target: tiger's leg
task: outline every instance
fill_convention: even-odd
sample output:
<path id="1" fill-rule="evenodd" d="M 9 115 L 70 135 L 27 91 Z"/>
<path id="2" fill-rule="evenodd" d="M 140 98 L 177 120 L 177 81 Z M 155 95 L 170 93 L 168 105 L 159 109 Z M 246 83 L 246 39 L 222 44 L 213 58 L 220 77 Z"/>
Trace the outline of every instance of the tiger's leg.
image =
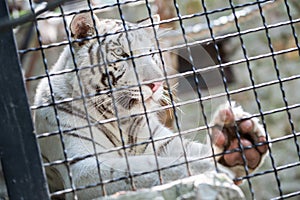
<path id="1" fill-rule="evenodd" d="M 227 151 L 226 153 L 218 157 L 218 162 L 227 167 L 234 172 L 236 176 L 241 176 L 245 175 L 245 169 L 248 168 L 248 172 L 252 172 L 260 166 L 266 155 L 268 151 L 268 146 L 266 143 L 266 138 L 267 136 L 262 126 L 259 122 L 257 118 L 251 118 L 251 115 L 243 110 L 241 106 L 235 106 L 234 101 L 231 108 L 228 103 L 217 110 L 215 114 L 212 122 L 213 128 L 211 129 L 212 135 L 212 139 L 215 153 L 218 154 Z"/>
<path id="2" fill-rule="evenodd" d="M 144 155 L 142 156 L 128 156 L 129 169 L 126 161 L 124 157 L 120 158 L 104 158 L 100 160 L 101 181 L 97 168 L 97 163 L 95 158 L 89 158 L 72 165 L 72 171 L 73 177 L 76 187 L 83 188 L 88 185 L 93 186 L 88 189 L 79 190 L 76 193 L 80 199 L 90 199 L 104 195 L 102 189 L 105 188 L 106 194 L 112 194 L 118 192 L 141 188 L 147 188 L 161 184 L 160 180 L 165 183 L 188 176 L 187 169 L 183 159 L 168 157 L 157 157 L 158 166 L 154 155 Z M 212 168 L 211 162 L 195 162 L 192 167 L 195 169 L 205 171 L 209 168 Z M 73 199 L 73 194 L 71 193 L 66 195 L 67 199 Z M 159 175 L 157 167 L 161 169 Z M 105 183 L 103 187 L 101 186 L 101 182 Z M 67 175 L 64 179 L 68 179 Z M 70 186 L 65 187 L 69 188 Z M 173 165 L 173 167 L 169 166 Z"/>

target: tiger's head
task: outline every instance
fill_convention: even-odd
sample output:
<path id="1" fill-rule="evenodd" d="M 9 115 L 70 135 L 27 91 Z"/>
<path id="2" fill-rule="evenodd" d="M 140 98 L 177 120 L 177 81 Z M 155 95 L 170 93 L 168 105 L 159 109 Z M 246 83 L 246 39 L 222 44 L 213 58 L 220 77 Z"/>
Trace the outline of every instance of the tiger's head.
<path id="1" fill-rule="evenodd" d="M 77 59 L 80 66 L 92 66 L 87 71 L 85 76 L 91 77 L 89 82 L 84 83 L 90 94 L 105 90 L 115 89 L 113 93 L 117 103 L 125 109 L 129 110 L 141 106 L 143 102 L 150 107 L 157 105 L 163 96 L 163 81 L 164 74 L 161 59 L 159 53 L 152 53 L 157 49 L 154 31 L 157 31 L 157 27 L 144 27 L 148 24 L 150 25 L 150 19 L 134 24 L 136 23 L 123 22 L 119 20 L 109 19 L 98 19 L 94 14 L 93 18 L 90 12 L 76 15 L 71 21 L 70 28 L 72 37 L 78 41 L 74 43 L 75 55 L 81 59 Z M 154 23 L 159 22 L 159 16 L 155 15 L 153 18 Z"/>

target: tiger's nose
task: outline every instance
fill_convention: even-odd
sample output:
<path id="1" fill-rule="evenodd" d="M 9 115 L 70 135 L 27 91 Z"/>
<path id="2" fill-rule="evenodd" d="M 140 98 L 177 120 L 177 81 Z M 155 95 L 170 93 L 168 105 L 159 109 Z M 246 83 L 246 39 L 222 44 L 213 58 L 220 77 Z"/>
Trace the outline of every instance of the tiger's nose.
<path id="1" fill-rule="evenodd" d="M 156 82 L 152 83 L 148 84 L 148 85 L 154 94 L 154 92 L 155 92 L 162 86 L 163 82 Z"/>

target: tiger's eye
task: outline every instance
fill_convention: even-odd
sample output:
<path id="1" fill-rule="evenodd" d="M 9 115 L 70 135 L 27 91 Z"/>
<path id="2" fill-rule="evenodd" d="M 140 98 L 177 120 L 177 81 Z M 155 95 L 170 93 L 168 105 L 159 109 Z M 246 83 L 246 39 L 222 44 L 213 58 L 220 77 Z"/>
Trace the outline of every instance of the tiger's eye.
<path id="1" fill-rule="evenodd" d="M 122 48 L 118 48 L 114 49 L 114 52 L 118 55 L 122 55 L 124 51 L 123 50 Z"/>
<path id="2" fill-rule="evenodd" d="M 115 54 L 124 58 L 129 57 L 129 55 L 125 52 L 124 51 L 121 47 L 114 49 L 114 52 Z"/>

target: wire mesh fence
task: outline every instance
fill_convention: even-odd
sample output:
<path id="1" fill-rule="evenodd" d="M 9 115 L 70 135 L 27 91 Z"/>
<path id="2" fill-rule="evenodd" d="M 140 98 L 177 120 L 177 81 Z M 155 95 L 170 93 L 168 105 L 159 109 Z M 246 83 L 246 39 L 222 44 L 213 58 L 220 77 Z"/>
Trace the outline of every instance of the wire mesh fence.
<path id="1" fill-rule="evenodd" d="M 200 0 L 181 1 L 137 0 L 108 0 L 52 1 L 12 0 L 7 2 L 11 17 L 0 20 L 1 34 L 13 28 L 17 42 L 19 58 L 23 72 L 27 95 L 21 101 L 28 102 L 33 119 L 35 136 L 41 151 L 42 165 L 47 178 L 49 197 L 53 199 L 91 199 L 116 193 L 161 185 L 183 178 L 213 171 L 226 173 L 242 190 L 246 199 L 298 199 L 300 194 L 299 173 L 300 150 L 299 145 L 299 96 L 298 88 L 300 75 L 298 68 L 300 53 L 298 37 L 300 16 L 300 3 L 296 0 L 230 0 L 219 2 Z M 4 176 L 9 191 L 11 186 L 4 169 Z M 6 55 L 0 54 L 1 60 L 5 60 Z M 1 156 L 1 161 L 5 163 L 6 156 Z"/>

